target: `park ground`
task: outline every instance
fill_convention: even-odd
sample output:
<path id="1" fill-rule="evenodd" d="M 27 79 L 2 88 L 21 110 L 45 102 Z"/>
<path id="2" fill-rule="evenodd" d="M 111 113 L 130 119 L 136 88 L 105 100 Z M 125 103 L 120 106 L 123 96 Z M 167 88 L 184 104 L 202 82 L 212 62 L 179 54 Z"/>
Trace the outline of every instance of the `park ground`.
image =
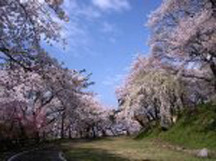
<path id="1" fill-rule="evenodd" d="M 216 158 L 208 158 L 205 159 L 196 157 L 197 149 L 188 149 L 188 148 L 175 145 L 163 141 L 157 138 L 147 138 L 140 140 L 135 139 L 128 137 L 117 137 L 115 138 L 110 138 L 100 139 L 92 141 L 73 141 L 61 143 L 61 147 L 65 155 L 65 158 L 69 161 L 203 161 L 216 161 Z"/>
<path id="2" fill-rule="evenodd" d="M 25 153 L 14 159 L 12 161 L 65 161 L 58 157 L 61 152 L 64 158 L 68 161 L 216 161 L 215 153 L 215 149 L 211 149 L 211 153 L 214 154 L 209 158 L 198 158 L 196 155 L 199 149 L 184 147 L 186 146 L 180 146 L 176 144 L 172 144 L 162 140 L 158 138 L 147 137 L 143 139 L 136 139 L 129 137 L 112 137 L 108 138 L 105 138 L 93 140 L 65 140 L 57 141 L 53 143 L 43 146 Z"/>
<path id="3" fill-rule="evenodd" d="M 88 141 L 70 141 L 62 142 L 60 146 L 66 157 L 68 161 L 216 161 L 216 106 L 209 105 L 201 106 L 194 111 L 185 111 L 174 126 L 167 131 L 163 131 L 159 128 L 154 128 L 146 133 L 141 133 L 135 137 L 119 137 L 105 138 L 96 140 Z M 198 158 L 197 155 L 202 148 L 207 148 L 209 152 L 209 158 Z"/>
<path id="4" fill-rule="evenodd" d="M 25 153 L 9 161 L 63 161 L 59 154 L 63 154 L 67 161 L 216 161 L 216 106 L 207 105 L 204 107 L 199 107 L 196 111 L 183 113 L 176 124 L 172 128 L 167 131 L 163 131 L 159 128 L 154 128 L 148 132 L 141 133 L 135 137 L 129 137 L 125 136 L 117 137 L 111 137 L 88 140 L 83 139 L 59 140 L 46 142 L 34 147 L 29 147 L 22 149 L 16 147 L 17 151 L 2 153 L 0 153 L 0 161 L 4 161 L 5 159 L 18 154 L 21 152 L 26 151 Z M 202 148 L 207 148 L 210 156 L 206 158 L 200 158 L 196 156 Z"/>

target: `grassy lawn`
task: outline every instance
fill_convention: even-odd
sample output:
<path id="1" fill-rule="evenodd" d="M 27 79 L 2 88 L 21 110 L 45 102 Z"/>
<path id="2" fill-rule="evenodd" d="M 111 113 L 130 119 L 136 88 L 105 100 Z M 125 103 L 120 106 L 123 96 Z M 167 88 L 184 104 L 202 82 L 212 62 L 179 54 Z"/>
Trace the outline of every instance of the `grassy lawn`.
<path id="1" fill-rule="evenodd" d="M 203 161 L 215 161 L 216 159 L 201 159 L 194 156 L 194 154 L 176 150 L 170 148 L 163 143 L 158 140 L 148 138 L 140 140 L 135 140 L 131 138 L 127 137 L 118 137 L 114 138 L 108 138 L 92 141 L 68 141 L 61 144 L 61 148 L 62 147 L 67 159 L 70 161 Z"/>
<path id="2" fill-rule="evenodd" d="M 38 160 L 42 160 L 41 155 L 47 161 L 48 161 L 47 157 L 53 157 L 57 155 L 59 151 L 63 151 L 68 161 L 216 161 L 216 106 L 207 105 L 204 107 L 201 106 L 194 111 L 185 112 L 175 125 L 167 131 L 162 131 L 157 127 L 147 133 L 141 133 L 135 139 L 130 137 L 116 137 L 99 139 L 86 141 L 87 140 L 59 140 L 47 142 L 37 146 L 43 148 L 38 152 L 40 153 L 28 154 Z M 199 150 L 205 148 L 210 149 L 210 154 L 211 158 L 203 159 L 195 157 Z M 0 161 L 6 156 L 9 155 L 8 153 L 2 154 L 0 152 Z M 45 147 L 46 152 L 43 151 Z"/>

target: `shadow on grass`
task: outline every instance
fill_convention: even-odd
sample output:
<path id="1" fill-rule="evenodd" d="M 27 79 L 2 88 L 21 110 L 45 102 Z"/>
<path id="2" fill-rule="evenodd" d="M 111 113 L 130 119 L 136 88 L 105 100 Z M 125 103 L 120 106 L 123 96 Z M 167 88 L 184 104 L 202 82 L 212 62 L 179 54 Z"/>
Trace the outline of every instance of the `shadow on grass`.
<path id="1" fill-rule="evenodd" d="M 29 152 L 11 160 L 12 161 L 60 161 L 58 153 L 58 151 L 46 150 L 41 150 L 39 151 L 35 151 Z"/>
<path id="2" fill-rule="evenodd" d="M 122 157 L 115 154 L 112 154 L 105 150 L 99 149 L 81 148 L 75 148 L 69 151 L 65 151 L 66 157 L 68 161 L 130 161 L 129 159 L 125 158 Z"/>

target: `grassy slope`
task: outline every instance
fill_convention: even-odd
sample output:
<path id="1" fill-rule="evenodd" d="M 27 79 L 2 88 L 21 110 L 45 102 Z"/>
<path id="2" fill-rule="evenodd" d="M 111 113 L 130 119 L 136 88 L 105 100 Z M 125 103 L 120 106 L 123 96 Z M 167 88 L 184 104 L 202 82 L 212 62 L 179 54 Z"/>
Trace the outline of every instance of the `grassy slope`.
<path id="1" fill-rule="evenodd" d="M 185 111 L 182 115 L 182 116 L 173 127 L 169 130 L 165 132 L 161 131 L 157 128 L 147 134 L 141 134 L 137 137 L 139 138 L 143 138 L 146 136 L 149 138 L 156 138 L 154 137 L 160 138 L 171 143 L 174 143 L 185 147 L 197 149 L 203 148 L 207 148 L 211 149 L 216 150 L 216 106 L 211 105 L 209 104 L 205 104 L 207 105 L 202 105 L 197 108 L 196 110 L 190 111 Z"/>

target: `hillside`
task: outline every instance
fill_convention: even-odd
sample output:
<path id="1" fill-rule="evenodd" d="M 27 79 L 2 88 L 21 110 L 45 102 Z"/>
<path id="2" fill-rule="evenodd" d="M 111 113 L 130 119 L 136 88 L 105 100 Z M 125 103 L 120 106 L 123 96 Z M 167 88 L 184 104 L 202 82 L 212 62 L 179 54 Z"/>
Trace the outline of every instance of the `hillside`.
<path id="1" fill-rule="evenodd" d="M 192 110 L 185 110 L 181 115 L 177 121 L 177 123 L 171 127 L 172 128 L 167 131 L 163 131 L 158 128 L 153 129 L 147 133 L 140 133 L 137 137 L 137 139 L 141 139 L 146 137 L 153 138 L 158 138 L 171 143 L 177 144 L 181 146 L 195 149 L 206 148 L 212 149 L 216 149 L 216 105 L 206 104 L 205 105 L 201 105 L 197 108 Z"/>

